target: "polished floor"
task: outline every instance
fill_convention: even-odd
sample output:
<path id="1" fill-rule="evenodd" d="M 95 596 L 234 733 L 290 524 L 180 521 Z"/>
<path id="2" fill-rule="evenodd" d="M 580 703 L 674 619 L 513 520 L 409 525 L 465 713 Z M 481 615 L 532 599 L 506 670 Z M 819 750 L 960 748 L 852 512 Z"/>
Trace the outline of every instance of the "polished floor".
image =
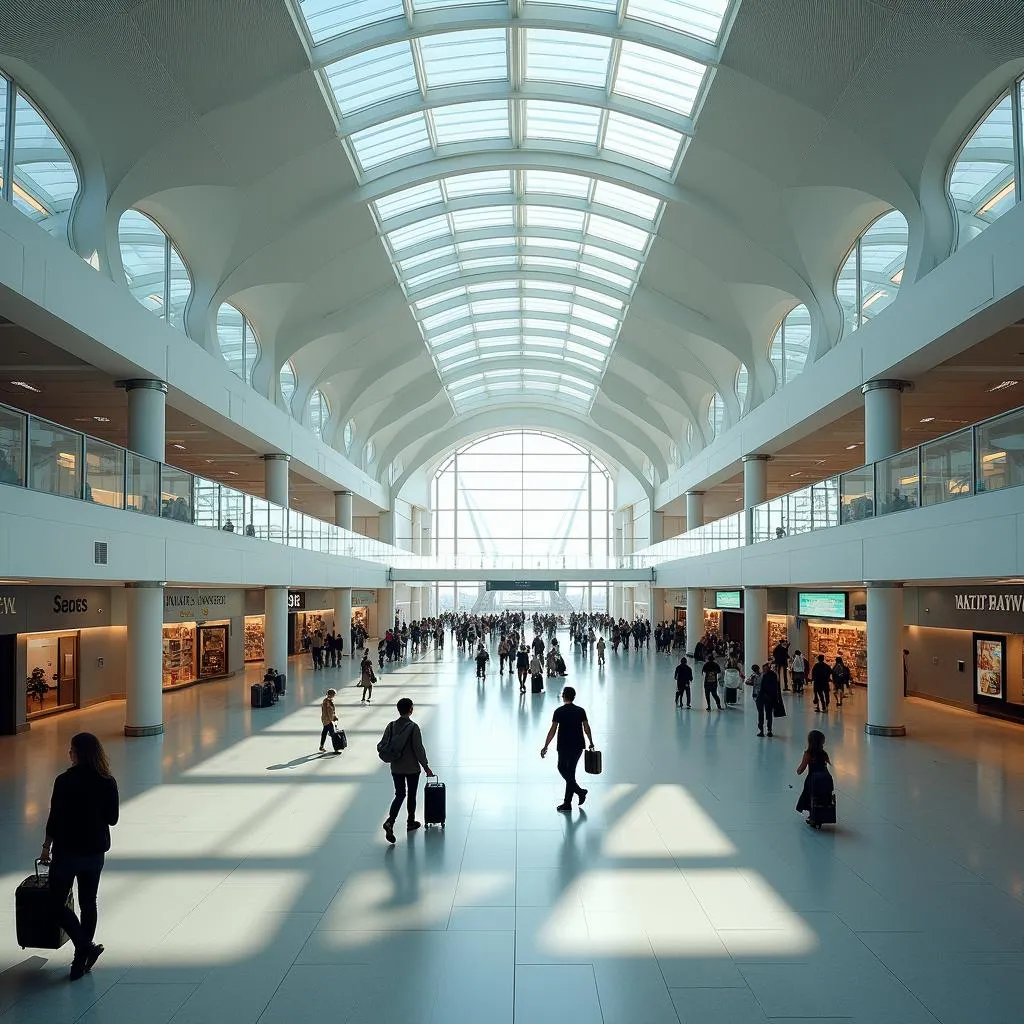
<path id="1" fill-rule="evenodd" d="M 907 740 L 869 739 L 863 734 L 864 692 L 823 722 L 794 697 L 774 739 L 757 739 L 750 706 L 719 712 L 674 710 L 671 659 L 646 652 L 614 655 L 601 673 L 592 662 L 570 662 L 571 681 L 589 715 L 605 764 L 582 813 L 557 814 L 561 780 L 539 751 L 560 687 L 523 699 L 508 676 L 475 683 L 473 666 L 450 649 L 383 672 L 371 706 L 360 706 L 350 667 L 316 673 L 292 660 L 288 695 L 276 708 L 251 712 L 243 679 L 207 684 L 167 696 L 165 736 L 125 741 L 120 735 L 124 706 L 112 704 L 40 722 L 25 736 L 0 739 L 0 980 L 0 1023 L 291 1024 L 327 1020 L 340 1024 L 548 1024 L 742 1024 L 822 1021 L 867 1024 L 1018 1024 L 1024 1017 L 1024 730 L 937 706 L 910 702 Z M 108 950 L 92 974 L 74 985 L 65 981 L 71 951 L 19 950 L 14 940 L 13 891 L 38 854 L 53 775 L 63 767 L 69 735 L 83 728 L 105 739 L 122 791 L 122 814 L 102 882 L 99 936 Z M 400 695 L 414 698 L 432 765 L 448 786 L 448 826 L 386 843 L 380 827 L 392 788 L 373 748 Z M 802 740 L 811 726 L 823 726 L 836 765 L 840 826 L 813 833 L 794 811 Z M 352 745 L 339 757 L 318 754 L 318 699 L 327 684 L 340 688 L 339 711 Z"/>

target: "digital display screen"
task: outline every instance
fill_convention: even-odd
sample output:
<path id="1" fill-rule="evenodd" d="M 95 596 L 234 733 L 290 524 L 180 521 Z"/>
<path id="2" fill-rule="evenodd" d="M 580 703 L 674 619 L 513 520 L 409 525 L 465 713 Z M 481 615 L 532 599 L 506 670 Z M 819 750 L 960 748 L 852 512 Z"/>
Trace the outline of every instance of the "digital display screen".
<path id="1" fill-rule="evenodd" d="M 742 596 L 741 591 L 715 591 L 715 609 L 736 610 L 742 609 Z"/>
<path id="2" fill-rule="evenodd" d="M 798 613 L 799 617 L 813 618 L 846 619 L 848 616 L 847 611 L 848 595 L 844 592 L 798 592 Z"/>

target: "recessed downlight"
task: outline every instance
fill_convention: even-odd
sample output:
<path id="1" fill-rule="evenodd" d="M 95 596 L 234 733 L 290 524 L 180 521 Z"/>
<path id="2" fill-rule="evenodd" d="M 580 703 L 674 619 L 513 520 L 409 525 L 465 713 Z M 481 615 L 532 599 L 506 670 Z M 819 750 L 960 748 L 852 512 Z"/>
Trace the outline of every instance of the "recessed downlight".
<path id="1" fill-rule="evenodd" d="M 11 380 L 10 383 L 12 385 L 34 393 L 41 393 L 41 389 L 40 389 L 25 381 L 17 380 Z"/>
<path id="2" fill-rule="evenodd" d="M 920 423 L 925 424 L 929 423 L 934 422 L 935 418 L 934 416 L 929 416 L 920 419 Z"/>
<path id="3" fill-rule="evenodd" d="M 103 416 L 92 416 L 93 420 L 100 423 L 110 423 L 110 418 Z"/>
<path id="4" fill-rule="evenodd" d="M 1015 380 L 1003 380 L 1003 381 L 987 390 L 991 393 L 1000 391 L 1019 385 L 1019 381 Z"/>
<path id="5" fill-rule="evenodd" d="M 178 442 L 172 444 L 173 448 L 184 451 L 187 447 L 183 444 Z"/>
<path id="6" fill-rule="evenodd" d="M 860 446 L 860 442 L 854 443 L 846 446 L 846 451 L 850 451 L 854 450 Z"/>

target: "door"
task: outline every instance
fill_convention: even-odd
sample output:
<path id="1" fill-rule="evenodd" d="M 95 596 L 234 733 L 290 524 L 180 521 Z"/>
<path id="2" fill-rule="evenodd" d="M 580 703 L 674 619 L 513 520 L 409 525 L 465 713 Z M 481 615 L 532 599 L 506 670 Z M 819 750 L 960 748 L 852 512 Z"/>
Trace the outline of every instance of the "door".
<path id="1" fill-rule="evenodd" d="M 77 634 L 58 637 L 58 663 L 57 667 L 58 685 L 58 698 L 57 702 L 59 707 L 75 707 L 78 703 L 78 679 L 77 675 L 78 655 L 78 638 Z"/>

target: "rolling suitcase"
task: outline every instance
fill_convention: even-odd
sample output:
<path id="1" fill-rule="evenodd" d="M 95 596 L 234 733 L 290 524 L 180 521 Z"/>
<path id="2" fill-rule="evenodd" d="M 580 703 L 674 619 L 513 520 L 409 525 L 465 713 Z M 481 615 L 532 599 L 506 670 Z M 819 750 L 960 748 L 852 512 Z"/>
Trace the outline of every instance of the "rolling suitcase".
<path id="1" fill-rule="evenodd" d="M 344 730 L 335 728 L 332 733 L 332 744 L 335 752 L 340 752 L 347 748 L 348 743 L 346 734 Z"/>
<path id="2" fill-rule="evenodd" d="M 443 829 L 445 825 L 446 809 L 446 784 L 435 779 L 427 779 L 424 789 L 424 822 L 425 826 L 438 825 Z"/>
<path id="3" fill-rule="evenodd" d="M 274 681 L 277 694 L 282 696 L 286 691 L 286 675 L 281 673 L 277 673 Z"/>
<path id="4" fill-rule="evenodd" d="M 601 751 L 597 750 L 586 749 L 584 752 L 584 769 L 587 774 L 601 774 L 603 767 L 603 760 Z"/>
<path id="5" fill-rule="evenodd" d="M 736 705 L 738 698 L 738 688 L 734 687 L 726 686 L 724 691 L 725 697 L 725 703 L 728 705 Z"/>
<path id="6" fill-rule="evenodd" d="M 266 705 L 264 703 L 265 691 L 263 683 L 253 683 L 250 689 L 250 696 L 251 708 L 256 709 L 262 708 Z"/>
<path id="7" fill-rule="evenodd" d="M 29 876 L 17 887 L 15 896 L 17 942 L 23 948 L 58 949 L 70 939 L 59 923 L 55 906 L 50 894 L 48 873 L 40 873 L 39 868 L 41 862 L 37 859 L 35 874 Z M 65 904 L 74 912 L 74 896 L 70 890 Z"/>
<path id="8" fill-rule="evenodd" d="M 276 686 L 273 682 L 266 682 L 263 684 L 264 692 L 264 706 L 268 707 L 274 705 L 278 700 L 278 694 Z"/>
<path id="9" fill-rule="evenodd" d="M 532 693 L 539 694 L 543 692 L 544 688 L 542 675 L 538 674 L 533 674 L 531 681 L 531 685 Z"/>
<path id="10" fill-rule="evenodd" d="M 819 829 L 824 824 L 835 825 L 837 820 L 835 794 L 825 801 L 812 798 L 808 821 L 815 828 Z"/>

